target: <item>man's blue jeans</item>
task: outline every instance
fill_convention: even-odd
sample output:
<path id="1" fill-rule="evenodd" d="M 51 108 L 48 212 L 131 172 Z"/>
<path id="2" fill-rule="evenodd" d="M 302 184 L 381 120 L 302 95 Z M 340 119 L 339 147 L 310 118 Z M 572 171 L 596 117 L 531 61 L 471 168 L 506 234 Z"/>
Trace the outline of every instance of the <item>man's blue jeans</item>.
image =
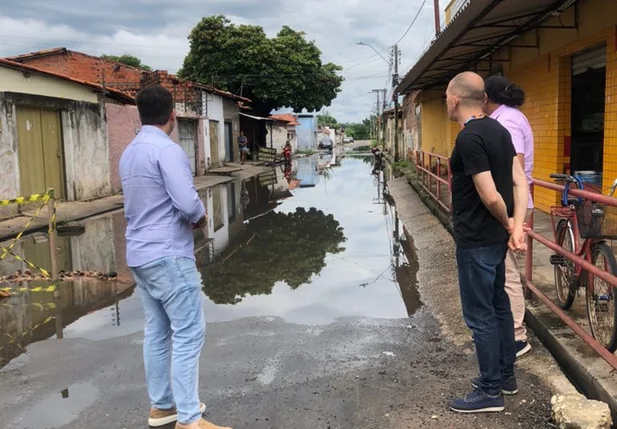
<path id="1" fill-rule="evenodd" d="M 202 298 L 202 279 L 193 260 L 181 257 L 173 257 L 160 259 L 131 270 L 140 289 L 145 313 L 144 359 L 147 387 L 152 407 L 164 410 L 177 406 L 178 420 L 181 424 L 189 424 L 201 419 L 200 404 L 198 390 L 199 360 L 205 337 L 205 319 Z"/>
<path id="2" fill-rule="evenodd" d="M 464 318 L 468 327 L 472 329 L 480 372 L 480 387 L 491 396 L 501 393 L 501 380 L 514 376 L 514 363 L 516 359 L 516 351 L 513 319 L 508 296 L 505 290 L 505 259 L 507 246 L 506 243 L 472 248 L 456 248 L 459 277 L 459 284 Z"/>

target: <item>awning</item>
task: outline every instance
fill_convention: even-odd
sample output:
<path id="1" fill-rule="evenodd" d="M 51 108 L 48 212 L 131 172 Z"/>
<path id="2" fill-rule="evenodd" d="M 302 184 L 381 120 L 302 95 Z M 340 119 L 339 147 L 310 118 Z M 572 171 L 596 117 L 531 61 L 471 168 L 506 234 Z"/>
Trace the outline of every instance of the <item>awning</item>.
<path id="1" fill-rule="evenodd" d="M 564 20 L 559 25 L 545 26 L 541 25 L 552 17 L 558 16 L 564 11 L 576 3 L 576 0 L 471 0 L 453 19 L 400 83 L 396 90 L 401 94 L 423 89 L 445 85 L 453 77 L 460 72 L 472 69 L 479 62 L 486 59 L 503 46 L 538 49 L 538 40 L 523 40 L 519 37 L 534 28 L 550 28 L 560 31 L 577 28 L 576 16 Z M 508 58 L 489 60 L 506 62 Z"/>
<path id="2" fill-rule="evenodd" d="M 239 114 L 242 116 L 244 116 L 255 120 L 262 121 L 270 122 L 274 122 L 274 119 L 269 118 L 267 117 L 263 117 L 251 115 L 244 113 L 240 112 Z"/>

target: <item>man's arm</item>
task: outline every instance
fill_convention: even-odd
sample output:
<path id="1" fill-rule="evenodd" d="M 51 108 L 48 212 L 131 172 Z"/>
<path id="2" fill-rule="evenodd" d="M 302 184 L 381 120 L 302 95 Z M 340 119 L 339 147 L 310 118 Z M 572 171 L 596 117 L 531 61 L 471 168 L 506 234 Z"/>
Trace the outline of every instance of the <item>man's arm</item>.
<path id="1" fill-rule="evenodd" d="M 507 230 L 511 230 L 506 204 L 501 195 L 497 190 L 492 175 L 490 171 L 486 171 L 473 175 L 472 177 L 474 184 L 482 202 L 490 212 Z"/>
<path id="2" fill-rule="evenodd" d="M 188 158 L 180 146 L 174 145 L 163 150 L 159 159 L 159 167 L 167 192 L 171 198 L 174 206 L 181 214 L 182 217 L 193 224 L 197 224 L 205 223 L 205 208 L 195 188 L 193 178 Z"/>
<path id="3" fill-rule="evenodd" d="M 512 236 L 510 242 L 510 247 L 512 250 L 525 251 L 525 243 L 523 227 L 529 200 L 529 186 L 523 168 L 520 163 L 518 155 L 513 158 L 513 169 L 514 201 L 514 228 L 512 232 Z"/>

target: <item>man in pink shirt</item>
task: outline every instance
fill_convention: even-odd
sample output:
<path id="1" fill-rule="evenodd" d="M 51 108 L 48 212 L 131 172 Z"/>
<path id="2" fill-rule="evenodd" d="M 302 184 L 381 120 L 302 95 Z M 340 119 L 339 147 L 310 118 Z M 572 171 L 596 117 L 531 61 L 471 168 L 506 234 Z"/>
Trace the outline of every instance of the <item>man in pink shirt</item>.
<path id="1" fill-rule="evenodd" d="M 510 133 L 517 156 L 523 168 L 529 184 L 532 182 L 532 177 L 534 153 L 534 139 L 532 129 L 526 116 L 519 110 L 525 100 L 525 94 L 523 90 L 503 76 L 492 76 L 485 81 L 485 89 L 488 99 L 485 110 L 491 117 L 501 123 Z M 505 287 L 510 300 L 514 321 L 517 357 L 521 356 L 530 351 L 531 347 L 528 342 L 527 332 L 523 322 L 525 314 L 525 302 L 517 257 L 512 251 L 508 251 L 506 259 L 506 282 Z M 533 208 L 532 196 L 530 191 L 527 218 Z"/>

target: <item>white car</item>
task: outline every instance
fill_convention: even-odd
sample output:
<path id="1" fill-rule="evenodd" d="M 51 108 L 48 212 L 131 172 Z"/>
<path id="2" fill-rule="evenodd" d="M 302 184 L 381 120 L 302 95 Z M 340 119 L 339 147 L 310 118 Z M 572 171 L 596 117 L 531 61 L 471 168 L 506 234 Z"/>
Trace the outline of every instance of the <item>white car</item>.
<path id="1" fill-rule="evenodd" d="M 343 137 L 343 143 L 351 143 L 353 142 L 353 138 L 349 137 L 345 137 L 344 139 Z"/>

